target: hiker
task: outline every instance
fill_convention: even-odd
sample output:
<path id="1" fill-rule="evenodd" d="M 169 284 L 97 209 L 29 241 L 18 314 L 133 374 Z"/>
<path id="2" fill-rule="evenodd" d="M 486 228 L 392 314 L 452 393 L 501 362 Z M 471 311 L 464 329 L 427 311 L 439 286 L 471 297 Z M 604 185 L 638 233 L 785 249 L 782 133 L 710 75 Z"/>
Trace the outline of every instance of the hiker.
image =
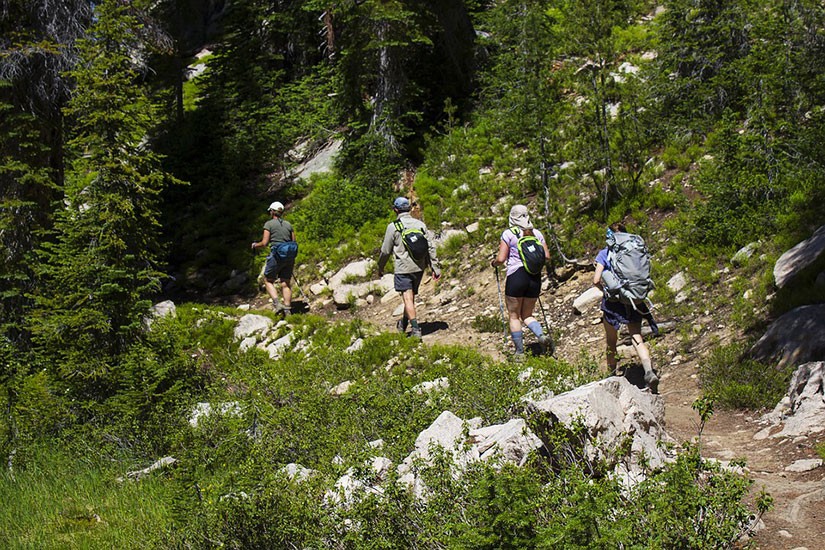
<path id="1" fill-rule="evenodd" d="M 615 373 L 617 369 L 617 350 L 618 332 L 622 324 L 626 325 L 631 335 L 631 342 L 642 364 L 644 371 L 644 380 L 650 390 L 654 394 L 658 393 L 658 385 L 659 379 L 653 370 L 651 356 L 641 334 L 641 328 L 642 320 L 646 318 L 651 322 L 652 316 L 645 300 L 635 301 L 635 306 L 609 297 L 605 294 L 602 299 L 600 308 L 603 314 L 603 323 L 606 339 L 606 359 L 608 368 L 611 373 Z M 595 271 L 593 277 L 593 285 L 605 292 L 604 272 L 614 273 L 609 257 L 609 247 L 605 247 L 597 255 L 595 261 Z M 608 230 L 608 239 L 615 234 L 627 233 L 625 226 L 617 223 L 610 226 Z M 654 321 L 650 327 L 656 326 Z"/>
<path id="2" fill-rule="evenodd" d="M 551 337 L 543 332 L 541 325 L 533 315 L 534 308 L 541 291 L 541 270 L 550 258 L 550 253 L 543 234 L 532 226 L 526 206 L 516 205 L 511 208 L 508 221 L 508 228 L 502 232 L 497 253 L 490 265 L 497 270 L 500 265 L 506 265 L 505 299 L 509 317 L 509 330 L 515 349 L 515 356 L 520 359 L 524 353 L 523 327 L 525 326 L 534 333 L 542 347 L 543 352 L 554 353 L 554 345 Z M 528 257 L 524 245 L 520 247 L 518 242 L 523 239 L 522 243 L 532 241 L 532 255 Z"/>
<path id="3" fill-rule="evenodd" d="M 429 265 L 435 280 L 439 278 L 441 273 L 432 238 L 427 238 L 428 232 L 426 224 L 410 215 L 411 203 L 406 197 L 397 197 L 393 203 L 393 210 L 396 214 L 396 220 L 387 225 L 377 265 L 379 278 L 383 276 L 383 268 L 392 254 L 394 261 L 394 289 L 401 294 L 404 307 L 403 317 L 396 324 L 398 330 L 405 333 L 409 324 L 411 328 L 410 337 L 421 338 L 421 330 L 416 316 L 415 297 L 418 293 L 424 270 Z M 417 243 L 421 248 L 414 248 Z"/>
<path id="4" fill-rule="evenodd" d="M 262 240 L 252 243 L 252 250 L 270 245 L 270 252 L 267 258 L 264 270 L 264 284 L 274 309 L 285 316 L 291 314 L 291 302 L 292 294 L 290 281 L 293 275 L 294 263 L 294 258 L 279 260 L 276 256 L 276 248 L 278 244 L 296 241 L 294 229 L 290 223 L 283 219 L 284 204 L 277 201 L 271 203 L 268 209 L 271 219 L 264 224 Z M 277 279 L 280 283 L 280 287 L 283 297 L 283 303 L 279 303 L 279 297 L 275 283 Z"/>

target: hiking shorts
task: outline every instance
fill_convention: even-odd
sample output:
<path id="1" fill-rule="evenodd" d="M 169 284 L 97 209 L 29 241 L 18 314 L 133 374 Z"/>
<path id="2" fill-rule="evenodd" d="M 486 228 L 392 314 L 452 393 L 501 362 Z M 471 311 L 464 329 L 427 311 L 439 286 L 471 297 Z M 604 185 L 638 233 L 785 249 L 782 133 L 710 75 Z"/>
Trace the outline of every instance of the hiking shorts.
<path id="1" fill-rule="evenodd" d="M 635 323 L 641 323 L 644 317 L 640 311 L 638 311 L 631 306 L 615 300 L 608 300 L 603 298 L 600 307 L 603 313 L 604 320 L 614 328 L 619 331 L 622 324 L 627 325 Z"/>
<path id="2" fill-rule="evenodd" d="M 418 272 L 399 274 L 394 274 L 394 287 L 396 291 L 402 293 L 408 290 L 413 290 L 413 294 L 418 294 L 419 289 L 423 276 L 423 271 Z"/>
<path id="3" fill-rule="evenodd" d="M 294 265 L 294 261 L 290 261 L 285 263 L 278 263 L 276 258 L 271 253 L 267 258 L 264 273 L 265 278 L 271 282 L 272 282 L 278 279 L 282 282 L 289 282 L 293 275 Z"/>
<path id="4" fill-rule="evenodd" d="M 522 266 L 514 272 L 506 277 L 505 286 L 505 295 L 509 297 L 518 298 L 538 298 L 541 290 L 541 273 L 534 275 L 529 274 Z"/>

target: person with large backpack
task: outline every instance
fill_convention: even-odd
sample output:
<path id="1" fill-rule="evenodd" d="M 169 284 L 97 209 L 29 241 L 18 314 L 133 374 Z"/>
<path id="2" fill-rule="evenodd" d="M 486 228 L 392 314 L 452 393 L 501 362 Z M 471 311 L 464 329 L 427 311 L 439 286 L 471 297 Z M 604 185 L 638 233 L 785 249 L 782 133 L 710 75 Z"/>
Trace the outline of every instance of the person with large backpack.
<path id="1" fill-rule="evenodd" d="M 294 229 L 290 222 L 283 219 L 284 205 L 280 202 L 276 201 L 271 203 L 268 209 L 271 219 L 264 224 L 262 240 L 252 243 L 252 250 L 270 245 L 270 251 L 267 257 L 264 272 L 264 284 L 276 313 L 280 313 L 286 316 L 291 314 L 291 280 L 298 248 Z M 281 305 L 275 283 L 276 279 L 280 282 L 280 286 L 284 301 Z"/>
<path id="2" fill-rule="evenodd" d="M 511 208 L 508 220 L 508 228 L 502 232 L 498 250 L 490 265 L 497 269 L 501 265 L 506 265 L 505 299 L 509 316 L 509 332 L 515 348 L 515 358 L 522 358 L 524 353 L 524 325 L 534 333 L 545 352 L 553 353 L 554 347 L 552 340 L 548 334 L 544 334 L 541 325 L 533 315 L 533 311 L 541 291 L 542 270 L 551 256 L 543 234 L 532 226 L 526 206 L 516 205 Z"/>
<path id="3" fill-rule="evenodd" d="M 650 256 L 643 239 L 638 235 L 628 233 L 623 224 L 615 224 L 607 229 L 606 247 L 596 255 L 593 284 L 604 293 L 600 308 L 603 314 L 603 323 L 606 339 L 606 362 L 611 373 L 615 373 L 617 368 L 617 352 L 618 332 L 624 323 L 631 335 L 632 345 L 642 364 L 645 382 L 652 393 L 658 393 L 659 378 L 653 370 L 651 356 L 641 334 L 641 326 L 643 319 L 648 319 L 655 334 L 657 330 L 651 312 L 647 295 L 654 286 L 650 277 Z"/>
<path id="4" fill-rule="evenodd" d="M 418 293 L 425 268 L 429 266 L 433 274 L 433 278 L 437 280 L 441 274 L 433 239 L 429 237 L 425 223 L 410 215 L 411 203 L 406 197 L 397 197 L 392 204 L 397 219 L 387 225 L 377 265 L 379 278 L 383 275 L 384 268 L 391 255 L 394 259 L 394 289 L 401 294 L 404 306 L 403 316 L 397 323 L 397 330 L 405 333 L 408 326 L 412 327 L 410 337 L 421 338 L 421 329 L 418 323 L 415 305 L 415 297 Z"/>

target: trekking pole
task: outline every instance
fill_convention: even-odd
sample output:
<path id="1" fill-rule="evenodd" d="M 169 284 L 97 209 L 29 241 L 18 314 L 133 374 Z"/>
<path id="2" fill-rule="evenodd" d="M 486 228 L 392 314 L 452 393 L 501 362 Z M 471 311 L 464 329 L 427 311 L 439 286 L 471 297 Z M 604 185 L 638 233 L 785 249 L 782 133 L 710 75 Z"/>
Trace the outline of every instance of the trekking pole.
<path id="1" fill-rule="evenodd" d="M 549 344 L 547 347 L 550 349 L 550 356 L 554 355 L 555 351 L 555 344 L 553 340 L 551 332 L 551 328 L 549 324 L 547 319 L 545 310 L 542 301 L 539 295 L 538 301 L 542 314 L 544 321 L 547 336 Z"/>
<path id="2" fill-rule="evenodd" d="M 503 344 L 506 348 L 507 343 L 508 331 L 508 325 L 506 317 L 504 313 L 504 309 L 502 296 L 500 279 L 499 270 L 497 266 L 494 268 L 495 272 L 497 284 L 499 304 L 501 316 L 502 316 L 504 332 L 504 340 Z"/>
<path id="3" fill-rule="evenodd" d="M 307 296 L 304 292 L 297 278 L 293 272 L 293 279 L 295 282 L 298 289 L 305 301 L 307 308 L 309 307 L 309 300 Z"/>
<path id="4" fill-rule="evenodd" d="M 550 328 L 542 302 L 540 297 L 539 295 L 538 300 L 538 301 L 540 308 L 542 312 L 545 328 L 549 335 L 550 329 Z"/>

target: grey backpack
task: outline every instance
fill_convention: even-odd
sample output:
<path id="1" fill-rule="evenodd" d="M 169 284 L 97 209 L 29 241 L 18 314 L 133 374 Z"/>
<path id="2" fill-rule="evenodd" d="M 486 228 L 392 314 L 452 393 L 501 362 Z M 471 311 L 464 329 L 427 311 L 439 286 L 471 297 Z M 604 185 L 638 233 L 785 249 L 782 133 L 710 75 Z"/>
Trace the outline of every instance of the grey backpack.
<path id="1" fill-rule="evenodd" d="M 655 287 L 650 275 L 650 256 L 644 240 L 639 235 L 618 232 L 609 234 L 607 238 L 608 252 L 608 259 L 612 271 L 605 270 L 602 274 L 602 279 L 605 295 L 608 299 L 617 300 L 630 305 L 636 310 L 638 302 L 646 302 L 649 292 Z"/>

